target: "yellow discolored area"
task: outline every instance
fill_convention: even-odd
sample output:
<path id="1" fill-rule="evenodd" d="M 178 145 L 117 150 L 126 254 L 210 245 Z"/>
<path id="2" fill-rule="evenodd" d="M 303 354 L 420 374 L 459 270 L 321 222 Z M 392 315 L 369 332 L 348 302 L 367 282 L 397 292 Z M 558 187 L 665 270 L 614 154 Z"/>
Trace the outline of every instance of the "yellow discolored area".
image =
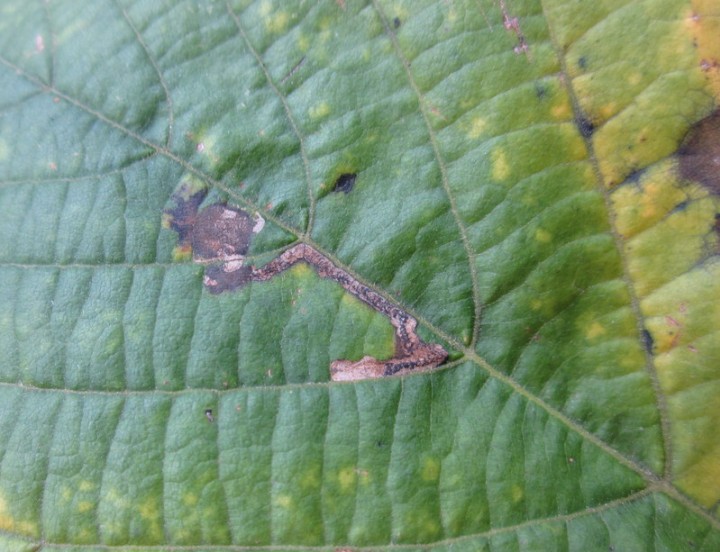
<path id="1" fill-rule="evenodd" d="M 467 137 L 471 139 L 476 139 L 480 137 L 483 133 L 487 127 L 487 123 L 486 119 L 482 117 L 476 116 L 471 121 L 467 133 Z"/>
<path id="2" fill-rule="evenodd" d="M 94 487 L 96 486 L 94 482 L 87 480 L 82 480 L 79 484 L 78 486 L 78 490 L 82 492 L 87 492 L 91 491 L 96 488 Z"/>
<path id="3" fill-rule="evenodd" d="M 308 469 L 300 476 L 299 481 L 300 487 L 305 490 L 308 491 L 319 488 L 321 483 L 321 466 L 313 466 Z"/>
<path id="4" fill-rule="evenodd" d="M 549 243 L 553 240 L 553 234 L 548 231 L 542 228 L 537 228 L 534 235 L 535 240 L 539 242 L 544 244 Z"/>
<path id="5" fill-rule="evenodd" d="M 279 34 L 285 32 L 290 21 L 290 15 L 285 11 L 278 11 L 265 18 L 265 26 L 268 32 Z"/>
<path id="6" fill-rule="evenodd" d="M 497 181 L 502 181 L 507 179 L 510 174 L 510 166 L 507 159 L 507 156 L 504 149 L 498 147 L 492 150 L 491 157 L 491 167 L 492 165 L 491 174 L 493 179 Z"/>
<path id="7" fill-rule="evenodd" d="M 720 4 L 715 0 L 691 0 L 692 9 L 687 12 L 684 19 L 686 27 L 694 39 L 697 49 L 698 64 L 708 81 L 716 99 L 720 101 L 720 39 Z"/>
<path id="8" fill-rule="evenodd" d="M 435 458 L 426 458 L 423 462 L 421 470 L 421 476 L 422 480 L 428 482 L 432 482 L 436 481 L 439 477 L 440 473 L 440 462 Z"/>
<path id="9" fill-rule="evenodd" d="M 80 501 L 77 505 L 77 511 L 80 513 L 85 513 L 93 510 L 94 506 L 93 502 L 87 501 Z"/>
<path id="10" fill-rule="evenodd" d="M 31 536 L 37 536 L 38 532 L 38 528 L 36 523 L 28 521 L 16 519 L 12 514 L 5 498 L 0 494 L 0 531 L 14 532 Z"/>
<path id="11" fill-rule="evenodd" d="M 286 494 L 282 494 L 277 496 L 274 502 L 276 506 L 284 508 L 288 508 L 292 507 L 293 503 L 292 497 Z"/>
<path id="12" fill-rule="evenodd" d="M 356 484 L 357 478 L 357 472 L 355 467 L 349 466 L 339 470 L 337 477 L 340 488 L 343 492 L 350 492 L 354 490 Z"/>
<path id="13" fill-rule="evenodd" d="M 517 503 L 521 501 L 522 500 L 524 496 L 524 492 L 522 488 L 518 485 L 513 485 L 511 488 L 511 498 L 513 503 Z"/>
<path id="14" fill-rule="evenodd" d="M 585 338 L 591 341 L 606 334 L 607 330 L 604 325 L 594 320 L 590 325 L 585 332 Z"/>
<path id="15" fill-rule="evenodd" d="M 183 495 L 183 504 L 187 506 L 193 506 L 197 504 L 199 499 L 198 495 L 196 493 L 188 492 Z"/>
<path id="16" fill-rule="evenodd" d="M 313 119 L 318 119 L 323 118 L 330 114 L 331 109 L 328 103 L 323 101 L 309 108 L 309 116 Z"/>

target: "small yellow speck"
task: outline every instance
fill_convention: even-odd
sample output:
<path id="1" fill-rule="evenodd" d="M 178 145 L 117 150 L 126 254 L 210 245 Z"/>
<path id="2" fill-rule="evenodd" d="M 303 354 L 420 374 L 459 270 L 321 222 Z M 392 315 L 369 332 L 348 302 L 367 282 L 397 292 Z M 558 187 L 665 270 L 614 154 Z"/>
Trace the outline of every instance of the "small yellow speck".
<path id="1" fill-rule="evenodd" d="M 511 497 L 513 502 L 516 503 L 523 499 L 524 494 L 523 489 L 518 485 L 513 485 L 511 491 Z"/>
<path id="2" fill-rule="evenodd" d="M 492 151 L 491 157 L 492 159 L 492 176 L 494 180 L 499 181 L 505 180 L 510 175 L 510 170 L 505 151 L 501 148 L 497 148 Z"/>
<path id="3" fill-rule="evenodd" d="M 487 121 L 481 117 L 474 117 L 471 122 L 469 130 L 467 134 L 468 138 L 473 139 L 479 138 L 482 134 L 487 125 Z"/>
<path id="4" fill-rule="evenodd" d="M 357 477 L 356 470 L 354 467 L 347 467 L 342 469 L 338 473 L 338 480 L 341 490 L 345 492 L 349 491 L 353 489 L 355 485 Z"/>
<path id="5" fill-rule="evenodd" d="M 325 117 L 331 112 L 330 106 L 324 101 L 314 106 L 310 107 L 309 111 L 309 115 L 312 119 L 316 119 Z"/>
<path id="6" fill-rule="evenodd" d="M 79 513 L 83 513 L 91 511 L 93 508 L 93 503 L 89 501 L 80 501 L 77 505 L 77 510 Z"/>
<path id="7" fill-rule="evenodd" d="M 275 33 L 280 33 L 284 32 L 287 28 L 290 18 L 289 14 L 284 11 L 279 11 L 266 19 L 265 25 L 268 32 Z"/>
<path id="8" fill-rule="evenodd" d="M 638 72 L 633 72 L 628 76 L 627 81 L 629 85 L 634 86 L 635 86 L 642 82 L 642 74 Z"/>
<path id="9" fill-rule="evenodd" d="M 530 302 L 530 306 L 532 309 L 537 311 L 543 307 L 543 301 L 539 299 L 534 299 Z"/>
<path id="10" fill-rule="evenodd" d="M 594 321 L 586 331 L 586 339 L 593 339 L 602 335 L 606 334 L 606 329 L 603 325 L 596 321 Z"/>
<path id="11" fill-rule="evenodd" d="M 534 235 L 535 240 L 541 243 L 548 243 L 552 241 L 553 237 L 551 233 L 546 230 L 542 228 L 537 228 Z"/>
<path id="12" fill-rule="evenodd" d="M 297 46 L 299 51 L 303 52 L 307 52 L 310 46 L 310 40 L 307 35 L 303 34 L 302 34 L 298 36 L 297 41 Z"/>
<path id="13" fill-rule="evenodd" d="M 434 458 L 427 458 L 423 463 L 421 474 L 421 478 L 425 481 L 435 481 L 438 479 L 440 472 L 440 464 L 438 460 Z"/>
<path id="14" fill-rule="evenodd" d="M 290 508 L 292 505 L 293 501 L 291 496 L 287 495 L 278 495 L 276 499 L 275 500 L 275 504 L 280 507 L 285 508 Z"/>
<path id="15" fill-rule="evenodd" d="M 92 490 L 95 488 L 95 484 L 91 481 L 85 480 L 83 480 L 79 483 L 78 490 L 82 492 L 87 492 Z"/>
<path id="16" fill-rule="evenodd" d="M 186 493 L 183 497 L 183 504 L 187 506 L 193 506 L 198 503 L 198 498 L 197 494 L 193 493 Z"/>
<path id="17" fill-rule="evenodd" d="M 552 107 L 551 111 L 551 115 L 557 120 L 569 120 L 571 117 L 571 106 L 567 101 L 563 101 L 563 102 L 559 104 Z"/>

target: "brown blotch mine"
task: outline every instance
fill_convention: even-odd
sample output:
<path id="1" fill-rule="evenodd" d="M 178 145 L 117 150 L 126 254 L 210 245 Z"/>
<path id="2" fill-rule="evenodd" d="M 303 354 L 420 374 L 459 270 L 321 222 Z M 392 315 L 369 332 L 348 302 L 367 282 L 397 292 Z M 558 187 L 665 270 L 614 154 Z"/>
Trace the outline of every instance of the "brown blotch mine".
<path id="1" fill-rule="evenodd" d="M 700 183 L 712 194 L 720 195 L 720 110 L 716 110 L 709 116 L 695 124 L 690 130 L 678 151 L 680 171 L 682 178 Z"/>
<path id="2" fill-rule="evenodd" d="M 199 262 L 240 260 L 247 254 L 255 222 L 245 211 L 219 203 L 207 207 L 198 213 L 192 233 L 192 240 L 193 258 Z"/>
<path id="3" fill-rule="evenodd" d="M 191 245 L 192 235 L 193 229 L 195 225 L 199 207 L 207 194 L 207 189 L 202 189 L 194 193 L 189 193 L 189 190 L 184 186 L 171 197 L 175 203 L 175 207 L 164 210 L 164 218 L 168 226 L 178 234 L 178 245 L 182 247 Z"/>
<path id="4" fill-rule="evenodd" d="M 449 354 L 441 345 L 424 343 L 416 333 L 417 320 L 335 264 L 327 257 L 309 245 L 302 243 L 293 246 L 265 265 L 259 268 L 243 264 L 253 235 L 261 230 L 264 222 L 259 216 L 256 220 L 243 210 L 220 203 L 211 205 L 198 212 L 198 207 L 204 196 L 204 191 L 202 197 L 195 193 L 187 199 L 176 198 L 176 208 L 164 213 L 170 216 L 170 227 L 178 232 L 179 239 L 192 245 L 193 261 L 205 265 L 204 284 L 208 291 L 215 294 L 240 288 L 251 282 L 268 281 L 301 261 L 313 267 L 320 277 L 333 280 L 354 296 L 378 312 L 386 316 L 395 329 L 395 356 L 388 360 L 380 360 L 367 356 L 358 361 L 336 360 L 331 363 L 330 372 L 333 381 L 369 379 L 431 370 L 444 362 Z M 354 183 L 355 175 L 342 175 L 351 177 L 349 188 Z"/>

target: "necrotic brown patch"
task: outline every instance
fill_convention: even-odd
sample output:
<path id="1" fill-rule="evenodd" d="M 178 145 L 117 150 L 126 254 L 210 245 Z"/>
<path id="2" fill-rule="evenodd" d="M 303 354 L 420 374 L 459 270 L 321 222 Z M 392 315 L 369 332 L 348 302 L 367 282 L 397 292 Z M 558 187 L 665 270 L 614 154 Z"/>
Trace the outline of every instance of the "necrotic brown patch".
<path id="1" fill-rule="evenodd" d="M 710 115 L 693 126 L 678 151 L 680 171 L 682 178 L 700 183 L 712 193 L 720 196 L 720 109 Z"/>
<path id="2" fill-rule="evenodd" d="M 164 211 L 165 219 L 170 229 L 174 230 L 178 235 L 178 242 L 179 246 L 187 246 L 191 245 L 193 231 L 196 221 L 199 207 L 207 194 L 207 190 L 203 189 L 191 194 L 189 192 L 187 188 L 183 186 L 177 193 L 173 194 L 172 198 L 175 204 L 175 208 L 169 208 Z"/>
<path id="3" fill-rule="evenodd" d="M 192 233 L 192 240 L 193 258 L 198 261 L 227 261 L 236 260 L 246 255 L 249 248 L 255 222 L 246 212 L 223 204 L 215 204 L 207 207 L 198 214 Z"/>

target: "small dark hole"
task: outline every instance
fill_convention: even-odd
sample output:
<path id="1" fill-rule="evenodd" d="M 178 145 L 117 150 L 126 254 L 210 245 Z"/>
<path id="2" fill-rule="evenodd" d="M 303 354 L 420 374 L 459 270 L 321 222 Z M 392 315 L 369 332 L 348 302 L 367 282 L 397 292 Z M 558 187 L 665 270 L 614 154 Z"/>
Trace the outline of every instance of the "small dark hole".
<path id="1" fill-rule="evenodd" d="M 393 20 L 393 24 L 395 29 L 397 29 L 399 28 L 401 24 L 401 20 L 397 17 L 396 16 Z"/>
<path id="2" fill-rule="evenodd" d="M 342 173 L 337 179 L 333 187 L 333 192 L 342 192 L 346 194 L 350 193 L 354 186 L 358 174 L 352 173 Z"/>
<path id="3" fill-rule="evenodd" d="M 591 137 L 594 130 L 594 126 L 592 122 L 587 117 L 581 116 L 576 119 L 576 123 L 581 134 L 585 138 Z"/>
<path id="4" fill-rule="evenodd" d="M 206 409 L 205 411 L 205 415 L 209 422 L 214 422 L 214 418 L 213 411 L 212 409 Z"/>

